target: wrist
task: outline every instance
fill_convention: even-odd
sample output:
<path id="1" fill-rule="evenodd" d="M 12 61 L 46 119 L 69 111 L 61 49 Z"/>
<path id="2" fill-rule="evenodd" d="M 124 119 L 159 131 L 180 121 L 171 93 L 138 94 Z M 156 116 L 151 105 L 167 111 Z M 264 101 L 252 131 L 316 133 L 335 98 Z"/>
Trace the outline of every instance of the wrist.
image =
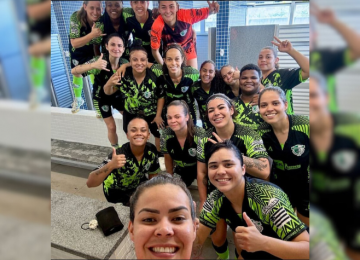
<path id="1" fill-rule="evenodd" d="M 269 237 L 261 234 L 262 238 L 262 243 L 260 245 L 260 250 L 258 251 L 262 251 L 269 252 L 270 248 L 270 247 L 269 243 L 270 245 Z"/>

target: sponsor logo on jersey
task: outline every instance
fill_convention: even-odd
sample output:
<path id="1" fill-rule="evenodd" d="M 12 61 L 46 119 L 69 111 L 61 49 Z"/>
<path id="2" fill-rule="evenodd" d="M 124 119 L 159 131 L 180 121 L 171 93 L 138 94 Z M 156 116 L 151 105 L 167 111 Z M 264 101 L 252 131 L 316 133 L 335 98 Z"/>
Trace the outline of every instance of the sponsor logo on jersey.
<path id="1" fill-rule="evenodd" d="M 144 97 L 148 99 L 149 98 L 151 97 L 151 92 L 150 91 L 146 91 L 144 94 Z"/>
<path id="2" fill-rule="evenodd" d="M 279 200 L 280 199 L 275 198 L 271 198 L 269 201 L 267 206 L 266 206 L 262 209 L 262 213 L 265 215 L 269 214 L 274 207 L 274 206 L 278 204 Z"/>
<path id="3" fill-rule="evenodd" d="M 357 156 L 356 152 L 355 152 L 351 150 L 342 150 L 337 152 L 332 155 L 332 161 L 334 165 L 336 168 L 344 173 L 346 173 L 354 166 L 356 162 Z"/>
<path id="4" fill-rule="evenodd" d="M 101 107 L 102 110 L 106 112 L 110 111 L 109 110 L 109 106 L 107 105 L 105 105 Z"/>
<path id="5" fill-rule="evenodd" d="M 292 153 L 297 156 L 301 156 L 305 151 L 305 145 L 303 145 L 297 144 L 299 145 L 295 145 L 291 147 Z"/>
<path id="6" fill-rule="evenodd" d="M 181 36 L 185 36 L 187 32 L 187 29 L 186 29 L 181 32 L 180 33 Z"/>
<path id="7" fill-rule="evenodd" d="M 188 151 L 189 155 L 193 157 L 197 156 L 196 155 L 196 149 L 194 148 L 190 148 Z"/>
<path id="8" fill-rule="evenodd" d="M 184 94 L 189 88 L 189 86 L 183 86 L 182 88 L 181 86 L 181 90 Z"/>
<path id="9" fill-rule="evenodd" d="M 259 109 L 258 105 L 254 105 L 256 106 L 252 106 L 251 111 L 252 109 L 252 113 L 259 113 Z"/>
<path id="10" fill-rule="evenodd" d="M 251 220 L 261 234 L 262 230 L 263 232 L 263 227 L 261 222 L 259 221 L 258 221 L 251 219 Z"/>
<path id="11" fill-rule="evenodd" d="M 72 62 L 74 66 L 77 66 L 79 63 L 79 61 L 75 59 L 73 59 Z"/>
<path id="12" fill-rule="evenodd" d="M 283 207 L 281 207 L 272 215 L 270 219 L 278 229 L 284 228 L 283 227 L 284 225 L 291 221 L 291 218 Z"/>
<path id="13" fill-rule="evenodd" d="M 272 147 L 270 146 L 268 150 L 271 151 L 273 151 Z"/>

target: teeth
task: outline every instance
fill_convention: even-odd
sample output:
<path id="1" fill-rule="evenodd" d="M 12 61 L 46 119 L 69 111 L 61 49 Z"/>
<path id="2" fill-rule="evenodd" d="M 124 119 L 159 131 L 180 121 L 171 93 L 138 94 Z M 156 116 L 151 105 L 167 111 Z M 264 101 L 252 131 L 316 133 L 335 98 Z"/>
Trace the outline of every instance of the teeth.
<path id="1" fill-rule="evenodd" d="M 221 120 L 222 120 L 222 118 L 218 118 L 218 119 L 213 120 L 216 122 L 217 122 Z"/>
<path id="2" fill-rule="evenodd" d="M 265 116 L 275 116 L 277 114 L 268 114 Z"/>
<path id="3" fill-rule="evenodd" d="M 221 182 L 225 181 L 229 181 L 231 179 L 219 179 L 217 180 Z"/>
<path id="4" fill-rule="evenodd" d="M 155 247 L 151 249 L 153 250 L 151 251 L 162 253 L 171 253 L 175 252 L 175 247 Z"/>

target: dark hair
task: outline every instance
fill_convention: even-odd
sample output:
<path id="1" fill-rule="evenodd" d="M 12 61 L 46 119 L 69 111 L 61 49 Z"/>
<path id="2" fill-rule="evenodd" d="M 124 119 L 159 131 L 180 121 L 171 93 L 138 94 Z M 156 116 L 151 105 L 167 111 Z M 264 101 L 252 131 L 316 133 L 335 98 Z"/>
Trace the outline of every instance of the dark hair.
<path id="1" fill-rule="evenodd" d="M 250 70 L 254 70 L 258 72 L 259 78 L 261 78 L 262 73 L 260 69 L 257 65 L 253 64 L 248 64 L 244 66 L 243 66 L 240 71 L 240 77 L 241 75 L 244 71 Z"/>
<path id="2" fill-rule="evenodd" d="M 279 96 L 281 100 L 282 100 L 284 104 L 288 102 L 287 101 L 285 93 L 280 87 L 278 87 L 270 85 L 270 86 L 267 87 L 263 89 L 259 95 L 258 102 L 259 107 L 260 107 L 260 103 L 262 95 L 266 92 L 271 91 L 276 92 Z"/>
<path id="3" fill-rule="evenodd" d="M 227 65 L 223 65 L 220 69 L 220 73 L 222 69 L 226 67 L 231 67 L 233 69 L 235 68 L 231 65 L 229 64 L 225 64 Z"/>
<path id="4" fill-rule="evenodd" d="M 326 79 L 325 78 L 321 73 L 313 71 L 310 71 L 310 78 L 311 80 L 315 80 L 318 84 L 323 93 L 327 94 L 328 92 Z"/>
<path id="5" fill-rule="evenodd" d="M 241 167 L 242 165 L 243 167 L 243 158 L 241 153 L 237 147 L 233 144 L 231 140 L 224 140 L 223 142 L 219 142 L 215 144 L 211 145 L 211 146 L 206 154 L 205 162 L 208 167 L 209 160 L 214 153 L 221 149 L 223 149 L 232 150 L 237 158 L 239 159 Z"/>
<path id="6" fill-rule="evenodd" d="M 134 222 L 135 214 L 135 208 L 138 201 L 140 197 L 145 190 L 156 186 L 170 184 L 180 187 L 186 194 L 189 200 L 190 207 L 192 220 L 195 220 L 195 210 L 192 197 L 190 192 L 187 188 L 184 182 L 178 177 L 174 177 L 167 173 L 165 174 L 160 174 L 154 177 L 138 186 L 133 194 L 130 199 L 130 221 Z"/>
<path id="7" fill-rule="evenodd" d="M 236 117 L 238 113 L 235 107 L 233 100 L 232 100 L 224 94 L 222 93 L 216 93 L 209 97 L 206 102 L 206 110 L 208 110 L 208 106 L 209 102 L 216 98 L 225 100 L 225 104 L 227 105 L 229 109 L 233 106 L 234 112 L 232 116 L 233 119 L 236 118 Z M 207 113 L 208 115 L 208 112 Z"/>
<path id="8" fill-rule="evenodd" d="M 167 52 L 171 49 L 177 49 L 180 53 L 183 59 L 183 63 L 181 65 L 181 69 L 183 69 L 186 65 L 186 57 L 185 53 L 183 49 L 180 44 L 174 43 L 170 43 L 166 48 L 166 49 L 164 53 L 164 58 L 166 59 Z M 163 68 L 163 73 L 164 75 L 169 73 L 167 66 L 164 61 L 163 65 L 162 70 Z"/>
<path id="9" fill-rule="evenodd" d="M 267 47 L 262 48 L 262 50 L 267 49 L 272 51 L 275 58 L 275 60 L 278 56 L 278 52 L 274 47 L 270 46 L 265 46 Z M 279 64 L 277 63 L 275 63 L 275 68 L 278 69 L 279 69 Z"/>
<path id="10" fill-rule="evenodd" d="M 135 51 L 141 51 L 145 52 L 147 58 L 148 56 L 148 54 L 146 50 L 142 45 L 143 43 L 141 39 L 135 39 L 130 49 L 130 54 L 129 54 L 131 57 L 131 53 Z"/>
<path id="11" fill-rule="evenodd" d="M 124 46 L 123 46 L 125 49 L 125 42 L 124 38 L 117 33 L 113 33 L 109 35 L 105 38 L 105 42 L 103 42 L 107 45 L 111 38 L 116 37 L 120 38 L 122 41 Z"/>
<path id="12" fill-rule="evenodd" d="M 127 128 L 127 130 L 129 126 L 132 121 L 136 119 L 140 119 L 146 122 L 147 127 L 150 132 L 149 126 L 147 122 L 144 117 L 143 117 L 139 115 L 133 118 L 128 122 Z"/>
<path id="13" fill-rule="evenodd" d="M 167 106 L 167 110 L 170 106 L 180 106 L 183 108 L 184 116 L 189 115 L 189 119 L 187 122 L 187 136 L 186 138 L 188 142 L 189 142 L 191 146 L 193 143 L 195 131 L 195 127 L 193 121 L 189 112 L 190 110 L 187 104 L 184 100 L 174 100 Z"/>
<path id="14" fill-rule="evenodd" d="M 124 33 L 124 29 L 122 25 L 122 23 L 121 22 L 117 32 L 115 29 L 116 28 L 114 28 L 110 17 L 106 10 L 106 2 L 110 2 L 109 1 L 105 1 L 105 11 L 103 14 L 104 32 L 105 33 L 109 35 L 110 34 L 116 32 L 120 34 L 118 35 L 123 35 Z M 123 5 L 123 1 L 120 1 L 119 2 Z M 120 19 L 122 19 L 121 15 L 119 18 Z M 124 44 L 126 44 L 125 41 L 124 42 L 123 40 Z M 124 6 L 120 7 L 122 8 Z"/>
<path id="15" fill-rule="evenodd" d="M 216 70 L 216 65 L 214 61 L 210 60 L 206 60 L 201 64 L 199 72 L 201 73 L 201 70 L 205 64 L 209 63 L 213 65 L 214 66 L 215 74 L 215 75 L 212 81 L 211 82 L 211 89 L 213 89 L 214 93 L 221 93 L 226 94 L 225 87 L 226 87 L 226 83 L 223 80 L 221 74 L 219 70 Z"/>
<path id="16" fill-rule="evenodd" d="M 80 21 L 82 27 L 87 28 L 87 13 L 84 8 L 83 5 L 86 5 L 87 6 L 90 1 L 83 1 L 83 4 L 80 9 L 77 13 L 77 17 L 78 21 Z M 100 2 L 100 8 L 101 6 L 101 1 L 97 1 Z"/>

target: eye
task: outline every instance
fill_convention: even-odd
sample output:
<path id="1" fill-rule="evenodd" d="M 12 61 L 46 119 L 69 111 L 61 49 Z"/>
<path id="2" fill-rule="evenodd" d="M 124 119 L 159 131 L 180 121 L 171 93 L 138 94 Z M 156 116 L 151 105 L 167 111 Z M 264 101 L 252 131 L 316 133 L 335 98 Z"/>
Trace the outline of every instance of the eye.
<path id="1" fill-rule="evenodd" d="M 142 222 L 148 223 L 152 223 L 156 221 L 154 218 L 144 218 L 143 220 L 142 218 Z"/>
<path id="2" fill-rule="evenodd" d="M 208 112 L 208 113 L 212 113 L 214 110 L 213 109 L 209 109 Z"/>
<path id="3" fill-rule="evenodd" d="M 264 108 L 268 105 L 264 104 L 261 104 L 260 107 L 262 108 Z"/>
<path id="4" fill-rule="evenodd" d="M 211 165 L 207 168 L 212 169 L 216 169 L 217 167 L 217 165 Z"/>
<path id="5" fill-rule="evenodd" d="M 177 222 L 181 222 L 185 220 L 186 220 L 186 218 L 182 216 L 178 216 L 178 217 L 173 218 L 173 221 Z"/>
<path id="6" fill-rule="evenodd" d="M 142 129 L 141 132 L 146 132 L 146 129 Z"/>
<path id="7" fill-rule="evenodd" d="M 234 165 L 231 163 L 226 163 L 225 166 L 226 168 L 230 168 Z"/>

